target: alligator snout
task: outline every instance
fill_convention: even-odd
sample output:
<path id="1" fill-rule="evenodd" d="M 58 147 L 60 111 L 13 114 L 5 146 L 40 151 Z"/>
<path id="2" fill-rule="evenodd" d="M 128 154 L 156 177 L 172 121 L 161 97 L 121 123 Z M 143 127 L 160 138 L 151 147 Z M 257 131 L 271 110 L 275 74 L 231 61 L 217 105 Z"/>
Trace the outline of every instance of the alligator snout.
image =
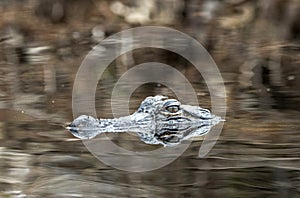
<path id="1" fill-rule="evenodd" d="M 81 115 L 72 122 L 68 124 L 65 128 L 71 132 L 74 136 L 79 138 L 82 139 L 90 139 L 98 135 L 98 120 L 94 118 L 91 116 Z"/>

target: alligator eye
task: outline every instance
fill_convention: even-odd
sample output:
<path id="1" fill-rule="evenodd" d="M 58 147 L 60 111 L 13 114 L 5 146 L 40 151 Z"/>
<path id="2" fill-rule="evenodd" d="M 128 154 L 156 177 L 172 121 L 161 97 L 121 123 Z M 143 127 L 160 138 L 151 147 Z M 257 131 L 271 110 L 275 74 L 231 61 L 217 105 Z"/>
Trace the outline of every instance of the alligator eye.
<path id="1" fill-rule="evenodd" d="M 173 105 L 171 106 L 169 106 L 165 109 L 171 113 L 175 113 L 179 111 L 179 106 Z"/>

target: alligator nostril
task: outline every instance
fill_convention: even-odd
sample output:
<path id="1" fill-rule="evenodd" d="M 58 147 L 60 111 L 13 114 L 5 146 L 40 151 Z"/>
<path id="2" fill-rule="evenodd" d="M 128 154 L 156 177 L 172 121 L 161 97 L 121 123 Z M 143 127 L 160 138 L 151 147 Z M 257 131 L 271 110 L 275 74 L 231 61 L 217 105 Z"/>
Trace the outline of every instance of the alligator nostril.
<path id="1" fill-rule="evenodd" d="M 77 132 L 76 125 L 72 122 L 68 122 L 70 123 L 65 123 L 64 128 L 72 132 Z"/>
<path id="2" fill-rule="evenodd" d="M 67 122 L 63 124 L 64 129 L 65 128 L 74 126 L 72 124 L 72 122 Z"/>

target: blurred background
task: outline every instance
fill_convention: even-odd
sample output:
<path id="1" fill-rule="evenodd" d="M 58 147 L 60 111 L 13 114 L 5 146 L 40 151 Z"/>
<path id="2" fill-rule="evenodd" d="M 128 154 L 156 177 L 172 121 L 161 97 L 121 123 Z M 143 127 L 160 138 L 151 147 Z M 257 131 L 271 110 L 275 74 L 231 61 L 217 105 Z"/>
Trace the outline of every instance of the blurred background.
<path id="1" fill-rule="evenodd" d="M 0 179 L 0 197 L 198 197 L 300 197 L 300 191 L 300 52 L 300 0 L 294 0 L 146 0 L 128 0 L 120 1 L 98 0 L 0 0 Z M 116 170 L 102 163 L 92 156 L 82 143 L 63 128 L 64 123 L 72 120 L 72 88 L 77 70 L 86 55 L 101 40 L 122 30 L 143 25 L 154 25 L 170 27 L 186 33 L 199 41 L 208 51 L 218 65 L 226 86 L 228 114 L 221 135 L 216 145 L 204 159 L 197 158 L 202 139 L 195 140 L 183 155 L 175 161 L 162 169 L 143 173 L 132 173 Z M 146 48 L 127 53 L 116 59 L 105 71 L 97 87 L 96 102 L 98 117 L 105 118 L 112 118 L 110 99 L 113 87 L 122 74 L 135 65 L 151 61 L 166 63 L 181 71 L 192 84 L 197 94 L 200 106 L 210 109 L 210 94 L 200 73 L 188 62 L 178 55 L 165 50 Z M 174 93 L 163 85 L 153 83 L 140 86 L 131 97 L 130 111 L 134 112 L 144 98 L 150 95 L 160 94 L 175 97 Z M 160 146 L 147 146 L 136 137 L 128 134 L 109 134 L 110 138 L 118 145 L 131 150 L 142 150 L 155 149 Z"/>

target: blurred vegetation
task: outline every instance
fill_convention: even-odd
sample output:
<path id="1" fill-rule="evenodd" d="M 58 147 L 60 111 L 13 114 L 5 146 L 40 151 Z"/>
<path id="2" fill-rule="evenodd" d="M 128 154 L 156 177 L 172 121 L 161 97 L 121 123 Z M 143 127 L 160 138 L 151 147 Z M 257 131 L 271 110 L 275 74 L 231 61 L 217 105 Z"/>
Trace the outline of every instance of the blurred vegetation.
<path id="1" fill-rule="evenodd" d="M 3 96 L 12 94 L 5 92 L 45 92 L 49 93 L 65 89 L 58 84 L 72 83 L 72 79 L 67 80 L 74 69 L 78 67 L 83 58 L 91 48 L 104 38 L 121 30 L 143 25 L 161 25 L 174 28 L 193 36 L 203 44 L 213 57 L 220 69 L 227 84 L 229 96 L 233 98 L 248 98 L 247 103 L 254 98 L 258 98 L 255 103 L 246 105 L 264 108 L 274 107 L 281 108 L 300 109 L 299 96 L 299 81 L 300 2 L 296 0 L 266 0 L 262 1 L 254 0 L 168 0 L 164 1 L 152 0 L 121 1 L 93 0 L 2 0 L 0 4 L 1 15 L 0 24 L 0 52 L 1 84 L 5 85 L 14 84 L 9 88 L 1 86 Z M 20 79 L 21 83 L 11 83 L 2 77 L 13 72 L 9 65 L 13 68 L 15 73 Z M 29 86 L 33 83 L 41 86 Z M 36 67 L 37 64 L 44 67 Z M 24 69 L 23 65 L 27 65 Z"/>

